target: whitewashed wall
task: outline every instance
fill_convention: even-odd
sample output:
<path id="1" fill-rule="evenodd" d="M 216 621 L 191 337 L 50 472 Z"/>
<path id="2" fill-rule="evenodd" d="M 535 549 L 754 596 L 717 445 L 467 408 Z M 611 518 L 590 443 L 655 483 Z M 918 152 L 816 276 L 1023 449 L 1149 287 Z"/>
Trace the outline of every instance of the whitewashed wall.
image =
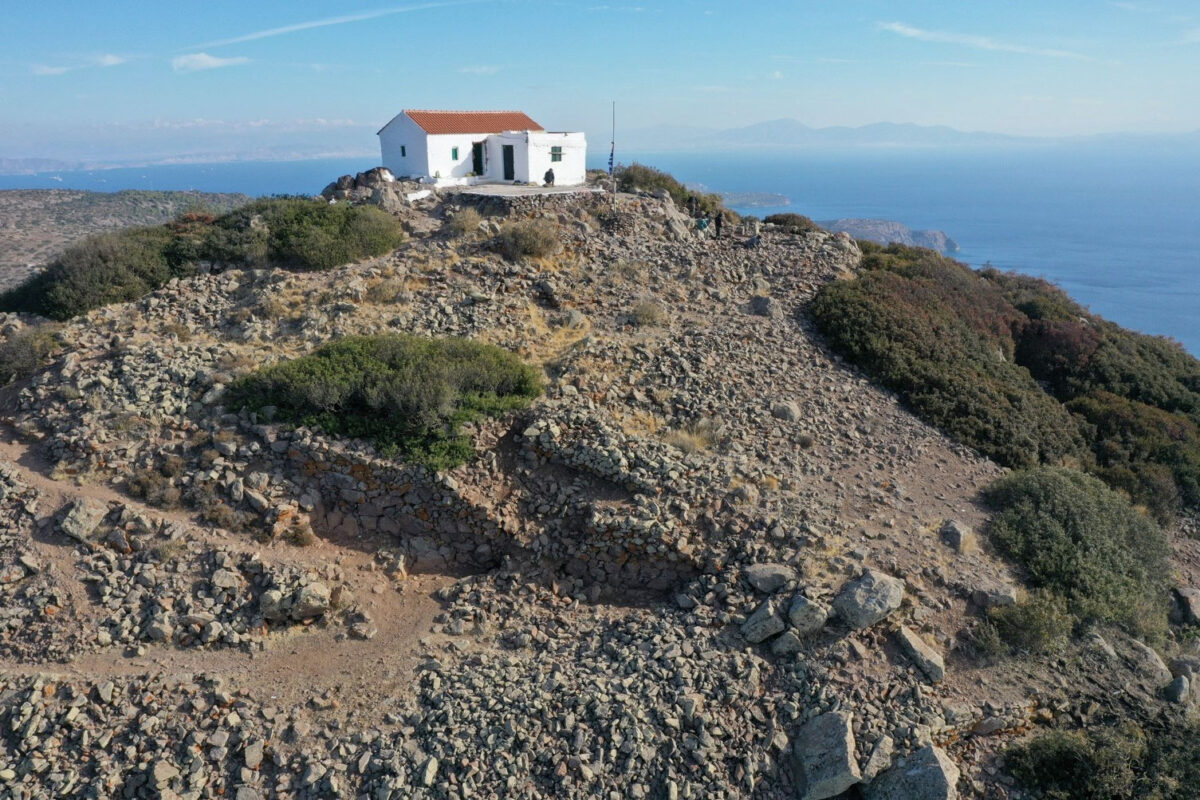
<path id="1" fill-rule="evenodd" d="M 441 134 L 427 136 L 428 158 L 428 175 L 433 178 L 440 175 L 440 179 L 465 179 L 473 170 L 472 148 L 475 141 L 486 141 L 488 134 Z M 454 147 L 458 147 L 458 159 L 452 157 Z M 489 169 L 485 152 L 485 172 Z"/>
<path id="2" fill-rule="evenodd" d="M 400 114 L 390 122 L 379 132 L 382 164 L 399 177 L 417 177 L 429 175 L 428 167 L 429 157 L 426 145 L 427 134 L 414 122 L 404 114 Z M 401 145 L 405 147 L 406 156 L 401 156 Z"/>
<path id="3" fill-rule="evenodd" d="M 565 133 L 540 132 L 529 134 L 528 155 L 528 181 L 540 183 L 547 169 L 554 168 L 556 185 L 579 185 L 586 182 L 586 145 L 585 134 L 581 132 Z M 562 148 L 562 160 L 558 162 L 551 162 L 551 149 L 554 145 Z"/>

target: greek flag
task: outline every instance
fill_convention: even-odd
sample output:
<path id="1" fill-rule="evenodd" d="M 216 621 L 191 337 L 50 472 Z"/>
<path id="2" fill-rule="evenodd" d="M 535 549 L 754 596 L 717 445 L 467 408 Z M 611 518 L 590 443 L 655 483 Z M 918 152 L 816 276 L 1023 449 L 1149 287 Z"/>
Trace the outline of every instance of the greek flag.
<path id="1" fill-rule="evenodd" d="M 614 173 L 614 167 L 615 145 L 615 141 L 610 150 L 610 155 L 608 161 L 608 171 L 611 177 Z"/>

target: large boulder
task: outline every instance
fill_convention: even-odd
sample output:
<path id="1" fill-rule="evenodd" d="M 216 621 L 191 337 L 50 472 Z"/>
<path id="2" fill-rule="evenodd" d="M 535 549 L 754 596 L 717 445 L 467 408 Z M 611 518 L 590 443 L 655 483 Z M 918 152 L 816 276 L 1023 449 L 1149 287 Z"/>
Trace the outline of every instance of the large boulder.
<path id="1" fill-rule="evenodd" d="M 761 563 L 748 566 L 743 570 L 743 574 L 749 583 L 758 591 L 769 594 L 782 588 L 789 583 L 797 579 L 797 575 L 794 569 L 786 564 L 778 563 Z"/>
<path id="2" fill-rule="evenodd" d="M 1145 644 L 1137 640 L 1130 640 L 1126 654 L 1126 661 L 1142 683 L 1152 689 L 1160 689 L 1172 681 L 1172 673 L 1157 652 Z"/>
<path id="3" fill-rule="evenodd" d="M 902 763 L 898 763 L 879 775 L 868 785 L 863 793 L 865 800 L 956 800 L 959 769 L 945 752 L 935 746 L 929 745 L 909 755 Z"/>
<path id="4" fill-rule="evenodd" d="M 897 638 L 902 648 L 906 654 L 931 681 L 936 683 L 943 679 L 945 672 L 943 657 L 918 634 L 905 626 L 901 626 L 897 633 Z"/>
<path id="5" fill-rule="evenodd" d="M 773 602 L 769 600 L 760 605 L 742 625 L 742 633 L 749 643 L 758 643 L 783 631 L 787 627 L 778 614 Z"/>
<path id="6" fill-rule="evenodd" d="M 899 608 L 904 597 L 904 581 L 868 568 L 860 578 L 846 583 L 833 602 L 833 611 L 851 628 L 859 629 L 868 627 L 881 621 Z"/>
<path id="7" fill-rule="evenodd" d="M 290 610 L 290 614 L 293 619 L 300 620 L 322 616 L 330 609 L 331 601 L 331 591 L 325 584 L 318 582 L 313 582 L 302 587 L 296 595 L 295 601 Z"/>
<path id="8" fill-rule="evenodd" d="M 1178 607 L 1183 623 L 1193 625 L 1200 624 L 1200 588 L 1192 587 L 1180 587 L 1175 590 L 1177 597 Z"/>
<path id="9" fill-rule="evenodd" d="M 100 523 L 108 513 L 108 509 L 106 505 L 87 498 L 81 498 L 74 501 L 70 508 L 60 521 L 58 527 L 63 534 L 78 541 L 87 543 Z"/>
<path id="10" fill-rule="evenodd" d="M 829 614 L 829 608 L 817 601 L 809 599 L 802 594 L 797 594 L 793 599 L 788 611 L 788 620 L 800 636 L 810 635 L 822 629 L 828 620 Z"/>
<path id="11" fill-rule="evenodd" d="M 952 519 L 946 521 L 940 529 L 940 533 L 944 541 L 951 547 L 959 553 L 969 553 L 977 551 L 979 548 L 977 536 L 970 526 L 958 520 Z"/>
<path id="12" fill-rule="evenodd" d="M 857 761 L 851 715 L 843 712 L 829 712 L 809 720 L 798 732 L 794 746 L 801 800 L 822 800 L 837 796 L 862 780 Z"/>

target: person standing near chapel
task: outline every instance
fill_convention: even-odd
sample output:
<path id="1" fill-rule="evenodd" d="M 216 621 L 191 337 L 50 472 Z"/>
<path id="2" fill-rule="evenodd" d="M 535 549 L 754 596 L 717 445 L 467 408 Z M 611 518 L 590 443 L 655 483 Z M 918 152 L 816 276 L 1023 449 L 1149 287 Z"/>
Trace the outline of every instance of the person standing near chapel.
<path id="1" fill-rule="evenodd" d="M 555 180 L 555 176 L 553 168 L 549 168 L 546 172 L 544 176 L 544 180 L 545 186 L 550 187 L 554 185 Z"/>

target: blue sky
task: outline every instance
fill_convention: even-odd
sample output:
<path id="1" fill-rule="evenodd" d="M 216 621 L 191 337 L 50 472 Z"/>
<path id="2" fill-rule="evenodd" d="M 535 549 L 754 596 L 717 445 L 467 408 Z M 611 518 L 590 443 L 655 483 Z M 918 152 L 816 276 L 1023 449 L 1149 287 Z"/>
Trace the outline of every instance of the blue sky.
<path id="1" fill-rule="evenodd" d="M 521 108 L 552 129 L 585 129 L 594 139 L 607 140 L 610 103 L 616 100 L 619 125 L 630 128 L 664 125 L 731 127 L 790 116 L 814 126 L 907 122 L 1018 134 L 1063 135 L 1123 131 L 1175 132 L 1200 129 L 1200 5 L 1193 0 L 1073 0 L 812 2 L 684 0 L 665 2 L 503 0 L 411 3 L 221 0 L 158 2 L 126 0 L 14 2 L 0 16 L 0 156 L 114 160 L 194 155 L 360 154 L 376 148 L 374 132 L 401 108 Z"/>

